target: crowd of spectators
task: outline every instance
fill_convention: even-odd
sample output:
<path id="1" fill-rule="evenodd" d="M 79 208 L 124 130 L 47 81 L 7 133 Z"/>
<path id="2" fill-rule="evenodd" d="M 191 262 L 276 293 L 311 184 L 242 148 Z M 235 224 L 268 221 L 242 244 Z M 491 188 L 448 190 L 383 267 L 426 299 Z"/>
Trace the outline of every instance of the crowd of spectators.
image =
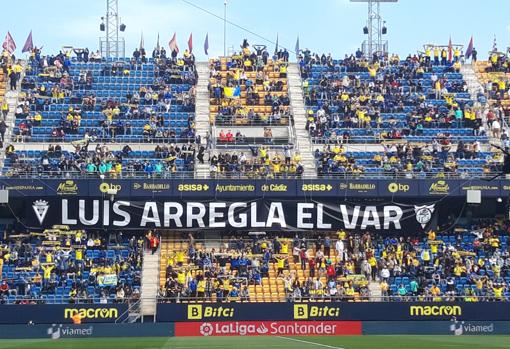
<path id="1" fill-rule="evenodd" d="M 9 304 L 98 303 L 125 302 L 140 297 L 141 273 L 144 239 L 120 233 L 87 232 L 79 230 L 68 230 L 62 228 L 46 230 L 40 233 L 10 233 L 0 240 L 0 267 L 2 279 L 0 283 L 0 302 Z"/>
<path id="2" fill-rule="evenodd" d="M 395 236 L 381 235 L 371 232 L 348 232 L 341 230 L 334 234 L 309 235 L 290 238 L 280 238 L 276 235 L 270 236 L 231 237 L 219 243 L 220 248 L 208 248 L 190 238 L 186 248 L 174 251 L 168 254 L 165 285 L 161 285 L 160 296 L 168 301 L 179 301 L 191 299 L 221 301 L 254 301 L 255 297 L 247 292 L 252 286 L 265 288 L 268 278 L 278 279 L 277 284 L 282 285 L 286 301 L 298 301 L 312 299 L 341 300 L 366 299 L 370 297 L 368 282 L 379 282 L 383 299 L 395 301 L 452 301 L 461 299 L 465 301 L 504 301 L 510 298 L 510 256 L 509 243 L 510 226 L 506 223 L 498 223 L 485 221 L 466 229 L 458 227 L 442 234 L 432 230 L 423 236 Z"/>
<path id="3" fill-rule="evenodd" d="M 156 178 L 168 178 L 193 171 L 197 147 L 193 144 L 157 144 L 153 151 L 148 152 L 133 151 L 129 145 L 125 145 L 121 150 L 114 151 L 109 149 L 108 145 L 97 144 L 93 150 L 89 149 L 89 142 L 76 142 L 72 151 L 63 150 L 62 146 L 58 143 L 49 145 L 46 151 L 31 154 L 27 151 L 17 152 L 12 144 L 6 148 L 6 156 L 9 161 L 9 166 L 4 175 L 10 177 L 21 177 L 33 175 L 48 177 L 70 177 L 74 175 L 83 175 L 104 178 L 131 178 L 135 177 Z"/>
<path id="4" fill-rule="evenodd" d="M 497 72 L 510 73 L 510 60 L 509 55 L 501 52 L 494 51 L 490 53 L 489 58 L 489 66 L 486 67 L 486 72 Z"/>
<path id="5" fill-rule="evenodd" d="M 75 62 L 71 56 L 72 51 L 62 52 L 55 56 L 41 56 L 39 51 L 32 54 L 22 86 L 27 96 L 20 103 L 17 118 L 21 119 L 18 132 L 25 139 L 30 139 L 32 126 L 52 126 L 50 136 L 55 141 L 66 140 L 66 135 L 74 135 L 78 134 L 103 140 L 115 140 L 117 136 L 129 136 L 142 134 L 145 141 L 194 141 L 195 135 L 194 115 L 195 105 L 195 85 L 198 77 L 194 67 L 194 55 L 185 52 L 184 58 L 169 58 L 160 55 L 153 63 L 134 55 L 131 61 L 105 62 L 84 68 L 72 68 Z M 153 76 L 136 83 L 137 89 L 121 85 L 105 84 L 102 80 L 114 77 L 126 77 L 125 84 L 135 84 L 135 73 L 147 73 L 145 65 L 150 65 Z M 169 114 L 172 105 L 178 106 L 180 111 L 190 113 L 185 124 L 178 128 L 173 126 Z M 46 123 L 41 114 L 48 110 L 53 110 L 51 106 L 63 106 L 58 123 Z M 80 51 L 78 62 L 86 60 L 85 53 Z M 95 122 L 88 122 L 84 126 L 82 121 L 91 119 Z M 185 90 L 179 87 L 190 85 L 189 89 Z M 94 117 L 94 112 L 100 112 L 100 117 Z"/>
<path id="6" fill-rule="evenodd" d="M 437 177 L 457 175 L 468 177 L 468 170 L 477 167 L 481 167 L 484 174 L 490 175 L 501 171 L 501 163 L 502 157 L 500 153 L 482 152 L 480 142 L 465 142 L 461 140 L 455 145 L 450 142 L 434 140 L 430 143 L 421 143 L 397 142 L 383 143 L 383 150 L 379 152 L 349 151 L 341 144 L 325 144 L 322 149 L 316 148 L 314 155 L 316 160 L 319 175 L 333 175 L 337 176 L 350 175 L 360 175 L 365 173 L 367 169 L 380 169 L 385 175 L 409 177 L 414 177 L 434 173 Z"/>
<path id="7" fill-rule="evenodd" d="M 289 111 L 290 100 L 287 91 L 287 76 L 288 54 L 284 51 L 279 52 L 271 59 L 265 46 L 255 45 L 252 49 L 245 39 L 239 53 L 235 53 L 223 61 L 222 59 L 212 60 L 210 65 L 211 69 L 209 87 L 211 103 L 216 113 L 215 122 L 222 124 L 251 124 L 264 125 L 287 124 L 290 116 Z"/>
<path id="8" fill-rule="evenodd" d="M 242 177 L 251 178 L 298 178 L 302 176 L 304 170 L 299 152 L 293 152 L 290 146 L 286 146 L 280 151 L 273 151 L 264 145 L 259 147 L 251 147 L 249 152 L 238 151 L 228 152 L 222 152 L 211 154 L 210 159 L 210 173 L 213 178 L 223 177 L 232 178 Z"/>
<path id="9" fill-rule="evenodd" d="M 460 75 L 448 73 L 447 67 L 440 70 L 434 65 L 435 61 L 424 54 L 409 56 L 403 61 L 396 55 L 372 62 L 350 55 L 339 61 L 335 61 L 329 56 L 312 55 L 309 51 L 304 51 L 300 59 L 300 64 L 306 103 L 309 113 L 306 127 L 312 137 L 328 139 L 334 137 L 350 138 L 352 134 L 352 129 L 365 129 L 368 136 L 376 134 L 385 139 L 398 139 L 413 135 L 419 136 L 424 134 L 424 129 L 430 128 L 453 129 L 471 129 L 470 135 L 482 136 L 483 132 L 480 112 L 474 108 L 467 92 L 467 85 Z M 314 70 L 317 65 L 326 69 L 318 73 Z M 447 65 L 461 64 L 455 58 L 453 62 L 446 62 Z"/>

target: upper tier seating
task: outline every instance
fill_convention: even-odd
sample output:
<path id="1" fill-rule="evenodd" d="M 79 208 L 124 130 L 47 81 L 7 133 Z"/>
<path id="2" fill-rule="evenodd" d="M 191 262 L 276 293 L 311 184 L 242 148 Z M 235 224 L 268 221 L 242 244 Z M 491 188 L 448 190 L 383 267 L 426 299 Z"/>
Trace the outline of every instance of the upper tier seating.
<path id="1" fill-rule="evenodd" d="M 423 57 L 411 56 L 402 61 L 396 56 L 392 56 L 388 62 L 377 62 L 369 64 L 367 61 L 350 56 L 342 60 L 334 60 L 330 57 L 313 55 L 307 50 L 300 61 L 301 72 L 304 80 L 303 86 L 308 113 L 307 127 L 314 142 L 323 143 L 333 143 L 340 141 L 355 143 L 378 142 L 389 139 L 404 139 L 414 142 L 431 142 L 439 134 L 448 136 L 455 142 L 461 139 L 467 142 L 479 141 L 486 142 L 487 137 L 481 128 L 481 118 L 472 107 L 473 103 L 466 91 L 466 86 L 456 65 L 433 65 Z"/>
<path id="2" fill-rule="evenodd" d="M 17 109 L 14 133 L 26 141 L 52 142 L 59 141 L 73 141 L 91 138 L 100 141 L 139 142 L 193 142 L 195 138 L 194 123 L 196 74 L 193 59 L 172 61 L 167 59 L 149 60 L 148 63 L 138 63 L 127 58 L 109 62 L 78 62 L 65 55 L 61 54 L 54 57 L 35 58 L 30 61 L 22 86 L 26 96 L 25 101 Z"/>
<path id="3" fill-rule="evenodd" d="M 229 57 L 210 60 L 211 77 L 209 85 L 210 99 L 211 124 L 222 125 L 261 125 L 282 126 L 289 125 L 289 104 L 287 74 L 288 54 L 278 53 L 276 60 L 270 59 L 268 51 L 257 46 L 253 52 L 245 40 L 240 53 L 235 53 Z"/>

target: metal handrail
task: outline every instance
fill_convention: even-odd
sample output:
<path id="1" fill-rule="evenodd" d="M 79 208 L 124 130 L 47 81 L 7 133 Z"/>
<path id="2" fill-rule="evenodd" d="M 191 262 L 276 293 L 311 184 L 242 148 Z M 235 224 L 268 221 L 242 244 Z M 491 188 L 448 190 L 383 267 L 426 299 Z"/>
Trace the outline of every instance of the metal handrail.
<path id="1" fill-rule="evenodd" d="M 59 173 L 57 170 L 52 172 L 46 171 L 37 172 L 39 171 L 28 172 L 12 175 L 8 175 L 8 171 L 4 171 L 0 175 L 0 179 L 29 179 L 33 180 L 52 179 L 141 179 L 147 180 L 166 179 L 229 179 L 233 180 L 242 179 L 294 179 L 299 180 L 328 179 L 347 180 L 414 179 L 489 179 L 501 173 L 499 172 L 489 172 L 478 175 L 467 172 L 420 172 L 416 173 L 406 172 L 360 173 L 324 173 L 312 174 L 278 173 L 280 174 L 269 173 L 265 176 L 261 176 L 259 173 L 233 172 L 218 172 L 215 174 L 202 174 L 191 171 L 180 171 L 172 173 L 165 171 L 160 174 L 149 174 L 145 172 L 124 172 L 119 175 L 112 175 L 105 173 L 103 178 L 99 173 L 89 174 L 77 171 L 67 171 Z"/>
<path id="2" fill-rule="evenodd" d="M 485 291 L 486 295 L 444 295 L 436 296 L 419 294 L 415 295 L 410 293 L 404 296 L 394 295 L 337 295 L 333 296 L 329 295 L 315 295 L 309 296 L 293 297 L 290 292 L 286 295 L 270 302 L 272 303 L 295 302 L 295 303 L 312 301 L 317 300 L 328 302 L 333 302 L 352 301 L 361 299 L 370 302 L 479 302 L 492 301 L 497 299 L 492 292 Z M 106 304 L 122 304 L 134 301 L 133 305 L 140 304 L 142 300 L 147 299 L 159 303 L 253 303 L 253 294 L 249 294 L 248 300 L 241 300 L 241 295 L 235 299 L 229 299 L 217 300 L 212 297 L 164 297 L 158 296 L 155 298 L 150 297 L 130 298 L 125 298 L 119 302 L 115 300 L 111 303 L 110 298 Z M 13 302 L 20 302 L 22 301 L 40 304 L 69 304 L 68 302 L 54 303 L 42 303 L 46 299 L 16 296 Z M 92 298 L 85 299 L 81 298 L 75 298 L 76 302 L 72 304 L 103 304 L 101 303 L 94 303 Z M 128 311 L 124 311 L 116 320 L 116 321 L 125 316 Z M 503 295 L 501 299 L 510 301 L 510 297 Z M 21 304 L 7 302 L 3 305 L 8 305 Z"/>
<path id="3" fill-rule="evenodd" d="M 180 171 L 172 173 L 166 170 L 158 174 L 154 173 L 150 174 L 146 172 L 125 171 L 120 174 L 111 174 L 107 173 L 101 174 L 99 172 L 89 173 L 77 171 L 61 171 L 57 170 L 51 171 L 35 171 L 18 173 L 9 175 L 9 169 L 4 169 L 4 170 L 0 177 L 4 179 L 8 178 L 21 179 L 49 179 L 53 178 L 58 179 L 189 179 L 196 178 L 194 171 Z"/>
<path id="4" fill-rule="evenodd" d="M 112 144 L 119 143 L 124 144 L 128 143 L 143 144 L 168 144 L 173 143 L 184 144 L 195 143 L 195 137 L 182 137 L 166 138 L 146 137 L 142 135 L 125 135 L 121 134 L 114 137 L 92 136 L 89 140 L 90 143 L 99 143 Z M 63 137 L 52 137 L 50 133 L 47 135 L 32 135 L 28 136 L 18 135 L 11 135 L 11 139 L 12 143 L 23 143 L 27 144 L 39 142 L 44 143 L 70 143 L 84 141 L 82 140 L 69 140 L 69 136 L 74 136 L 74 134 L 69 134 Z"/>
<path id="5" fill-rule="evenodd" d="M 409 139 L 404 136 L 401 138 L 396 139 L 386 138 L 382 138 L 379 134 L 375 134 L 371 136 L 350 135 L 349 138 L 351 139 L 344 139 L 342 134 L 335 137 L 310 137 L 312 142 L 318 144 L 334 144 L 338 143 L 343 144 L 364 144 L 368 143 L 373 144 L 379 144 L 384 141 L 387 142 L 406 142 L 425 143 L 422 141 L 414 141 Z M 453 141 L 462 140 L 467 136 L 459 136 L 451 135 L 447 138 Z M 417 137 L 429 138 L 431 142 L 434 139 L 442 139 L 434 135 L 421 135 Z M 469 137 L 476 137 L 481 139 L 485 137 L 488 139 L 488 135 L 482 136 L 477 136 L 473 135 Z"/>
<path id="6" fill-rule="evenodd" d="M 444 295 L 440 296 L 422 295 L 408 295 L 404 296 L 392 295 L 385 296 L 365 295 L 350 296 L 352 295 L 321 295 L 294 297 L 291 292 L 268 303 L 283 303 L 292 302 L 296 303 L 305 302 L 312 302 L 315 300 L 323 302 L 340 302 L 360 300 L 364 300 L 368 302 L 463 302 L 470 301 L 468 302 L 492 301 L 496 299 L 493 295 L 480 296 L 474 295 Z M 240 296 L 234 300 L 226 298 L 220 301 L 209 297 L 158 297 L 157 302 L 160 303 L 253 303 L 252 296 L 254 295 L 249 295 L 248 300 L 242 300 Z M 510 297 L 503 296 L 501 299 L 505 299 L 510 300 Z"/>
<path id="7" fill-rule="evenodd" d="M 124 322 L 127 320 L 130 314 L 130 312 L 134 307 L 142 305 L 141 304 L 141 299 L 139 298 L 135 299 L 134 298 L 135 302 L 133 303 L 131 303 L 129 299 L 127 302 L 128 304 L 128 308 L 115 319 L 115 323 Z"/>
<path id="8" fill-rule="evenodd" d="M 72 299 L 68 296 L 60 295 L 49 294 L 46 296 L 55 296 L 54 300 L 50 303 L 48 303 L 50 300 L 46 298 L 30 296 L 12 295 L 0 301 L 6 302 L 7 305 L 12 304 L 11 302 L 30 302 L 40 304 L 66 304 Z M 75 304 L 112 304 L 121 303 L 119 304 L 134 302 L 136 303 L 142 299 L 141 297 L 126 297 L 121 300 L 107 298 L 107 303 L 100 303 L 100 297 L 71 297 Z M 69 298 L 68 302 L 64 302 L 64 298 Z M 60 297 L 60 303 L 56 300 Z"/>

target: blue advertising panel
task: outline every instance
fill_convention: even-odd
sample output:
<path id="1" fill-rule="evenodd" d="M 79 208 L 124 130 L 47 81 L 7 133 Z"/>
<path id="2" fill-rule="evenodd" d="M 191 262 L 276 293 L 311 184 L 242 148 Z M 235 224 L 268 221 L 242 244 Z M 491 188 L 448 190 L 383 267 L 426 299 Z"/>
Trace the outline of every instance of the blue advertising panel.
<path id="1" fill-rule="evenodd" d="M 203 198 L 222 198 L 226 199 L 276 197 L 317 198 L 326 197 L 347 198 L 416 198 L 439 199 L 446 197 L 465 198 L 467 190 L 480 190 L 483 198 L 493 198 L 510 194 L 510 180 L 496 180 L 492 181 L 461 179 L 397 179 L 393 180 L 359 179 L 350 180 L 342 179 L 259 179 L 255 180 L 245 179 L 168 179 L 158 178 L 136 179 L 109 179 L 101 180 L 95 177 L 87 179 L 0 179 L 0 187 L 8 190 L 11 198 L 52 196 L 57 197 L 106 197 L 111 189 L 115 192 L 116 197 L 124 198 L 139 197 L 151 198 L 156 197 L 167 198 L 171 197 L 182 198 L 198 197 Z"/>
<path id="2" fill-rule="evenodd" d="M 179 304 L 157 304 L 157 321 L 171 322 L 192 321 L 239 321 L 262 320 L 337 320 L 386 321 L 414 321 L 449 320 L 453 319 L 475 321 L 510 321 L 510 304 L 498 302 L 471 303 L 463 302 L 368 302 L 353 303 L 349 302 L 333 302 L 317 303 L 312 302 L 308 303 L 229 303 Z"/>
<path id="3" fill-rule="evenodd" d="M 38 324 L 67 323 L 72 323 L 72 316 L 78 313 L 81 315 L 83 323 L 112 323 L 125 317 L 127 312 L 127 304 L 106 304 L 102 305 L 96 304 L 37 304 L 35 305 L 0 305 L 0 324 L 27 324 L 31 322 Z"/>

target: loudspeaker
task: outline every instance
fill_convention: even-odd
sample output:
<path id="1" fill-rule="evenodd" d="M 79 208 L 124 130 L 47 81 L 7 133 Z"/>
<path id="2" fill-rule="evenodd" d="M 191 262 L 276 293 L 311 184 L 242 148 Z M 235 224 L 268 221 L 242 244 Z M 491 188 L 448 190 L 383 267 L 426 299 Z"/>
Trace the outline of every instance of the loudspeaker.
<path id="1" fill-rule="evenodd" d="M 481 190 L 467 190 L 467 195 L 466 202 L 469 204 L 481 204 Z"/>
<path id="2" fill-rule="evenodd" d="M 368 28 L 366 25 L 363 29 L 363 33 L 366 34 L 368 34 Z"/>
<path id="3" fill-rule="evenodd" d="M 100 31 L 105 31 L 105 25 L 106 24 L 102 23 L 100 25 Z"/>
<path id="4" fill-rule="evenodd" d="M 382 28 L 382 33 L 383 35 L 387 34 L 387 28 L 388 27 L 384 26 Z"/>
<path id="5" fill-rule="evenodd" d="M 506 174 L 510 174 L 510 156 L 506 155 L 504 158 L 503 169 L 503 173 Z"/>

